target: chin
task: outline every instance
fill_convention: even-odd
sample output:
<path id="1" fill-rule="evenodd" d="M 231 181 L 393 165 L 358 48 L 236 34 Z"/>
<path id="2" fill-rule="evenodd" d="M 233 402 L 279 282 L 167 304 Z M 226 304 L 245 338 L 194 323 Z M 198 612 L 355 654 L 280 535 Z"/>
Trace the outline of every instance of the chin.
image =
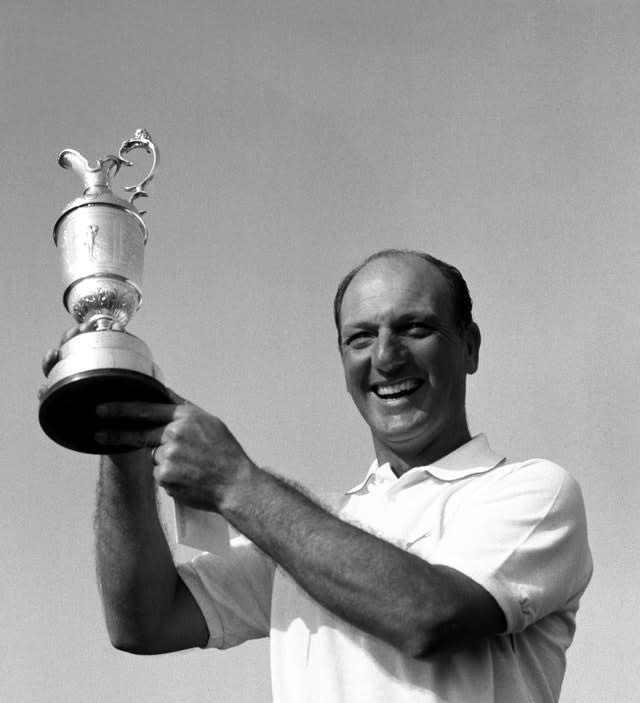
<path id="1" fill-rule="evenodd" d="M 390 438 L 397 437 L 400 439 L 406 437 L 406 438 L 417 437 L 425 434 L 430 434 L 429 429 L 429 418 L 424 412 L 411 412 L 388 416 L 382 419 L 377 423 L 380 431 Z"/>
<path id="2" fill-rule="evenodd" d="M 401 427 L 387 428 L 383 431 L 376 433 L 378 440 L 390 448 L 400 451 L 419 451 L 430 444 L 433 439 L 431 433 L 425 433 L 423 426 L 416 426 L 413 424 Z"/>

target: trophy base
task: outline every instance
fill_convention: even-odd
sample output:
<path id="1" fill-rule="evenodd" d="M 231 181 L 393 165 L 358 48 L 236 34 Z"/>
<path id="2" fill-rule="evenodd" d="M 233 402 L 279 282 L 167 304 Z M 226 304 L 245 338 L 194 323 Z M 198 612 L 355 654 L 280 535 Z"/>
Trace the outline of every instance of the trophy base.
<path id="1" fill-rule="evenodd" d="M 48 436 L 59 445 L 75 451 L 93 454 L 109 454 L 130 451 L 135 447 L 123 445 L 112 446 L 94 441 L 96 432 L 109 427 L 109 421 L 97 416 L 95 410 L 98 404 L 106 402 L 124 402 L 133 401 L 162 403 L 171 402 L 168 392 L 158 377 L 160 372 L 152 361 L 149 350 L 141 340 L 125 332 L 100 331 L 77 335 L 60 348 L 61 359 L 52 370 L 49 377 L 49 386 L 42 395 L 39 413 L 40 425 Z M 142 422 L 136 423 L 135 428 L 149 426 Z"/>

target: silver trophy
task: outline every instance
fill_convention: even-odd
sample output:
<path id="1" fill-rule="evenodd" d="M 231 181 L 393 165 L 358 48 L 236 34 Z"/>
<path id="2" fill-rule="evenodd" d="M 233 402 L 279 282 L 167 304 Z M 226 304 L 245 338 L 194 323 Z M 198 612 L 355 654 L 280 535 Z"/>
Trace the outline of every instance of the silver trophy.
<path id="1" fill-rule="evenodd" d="M 123 142 L 117 156 L 108 155 L 92 167 L 80 153 L 71 149 L 62 150 L 57 162 L 64 168 L 71 170 L 81 178 L 84 188 L 83 194 L 65 207 L 54 227 L 54 240 L 59 252 L 64 286 L 63 303 L 77 324 L 88 323 L 92 330 L 75 336 L 61 346 L 59 360 L 50 372 L 40 403 L 39 418 L 42 428 L 58 444 L 77 451 L 103 454 L 113 450 L 94 441 L 95 432 L 104 426 L 104 420 L 98 425 L 95 408 L 98 403 L 112 401 L 134 401 L 167 402 L 168 395 L 150 351 L 145 342 L 123 330 L 142 303 L 141 287 L 147 228 L 133 201 L 148 196 L 144 189 L 154 176 L 158 156 L 156 147 L 145 130 L 137 130 L 133 137 Z M 139 184 L 123 187 L 130 195 L 127 201 L 111 192 L 110 180 L 124 166 L 133 166 L 126 156 L 135 149 L 143 149 L 152 156 L 151 170 Z M 113 451 L 126 451 L 129 447 L 114 447 Z"/>

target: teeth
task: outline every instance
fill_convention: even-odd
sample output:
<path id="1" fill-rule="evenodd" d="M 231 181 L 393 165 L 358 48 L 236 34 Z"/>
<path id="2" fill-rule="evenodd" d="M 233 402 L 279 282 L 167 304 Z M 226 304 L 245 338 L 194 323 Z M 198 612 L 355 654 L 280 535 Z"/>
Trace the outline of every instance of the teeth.
<path id="1" fill-rule="evenodd" d="M 400 383 L 383 386 L 379 386 L 375 389 L 377 394 L 382 397 L 397 395 L 404 392 L 415 390 L 420 384 L 417 380 L 408 380 Z"/>

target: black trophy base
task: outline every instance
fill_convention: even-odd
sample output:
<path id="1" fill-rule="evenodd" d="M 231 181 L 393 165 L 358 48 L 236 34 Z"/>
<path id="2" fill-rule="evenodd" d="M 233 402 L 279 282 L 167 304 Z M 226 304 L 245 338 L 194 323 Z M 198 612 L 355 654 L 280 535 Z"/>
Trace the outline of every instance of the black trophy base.
<path id="1" fill-rule="evenodd" d="M 56 443 L 71 450 L 92 454 L 111 454 L 131 451 L 133 447 L 121 445 L 111 446 L 96 442 L 95 433 L 109 427 L 109 421 L 96 416 L 96 406 L 101 403 L 115 401 L 134 401 L 164 403 L 171 402 L 167 389 L 160 381 L 146 374 L 125 369 L 98 369 L 80 372 L 62 379 L 49 388 L 41 400 L 39 412 L 39 421 L 46 434 Z M 148 425 L 142 422 L 135 425 L 137 429 Z"/>

